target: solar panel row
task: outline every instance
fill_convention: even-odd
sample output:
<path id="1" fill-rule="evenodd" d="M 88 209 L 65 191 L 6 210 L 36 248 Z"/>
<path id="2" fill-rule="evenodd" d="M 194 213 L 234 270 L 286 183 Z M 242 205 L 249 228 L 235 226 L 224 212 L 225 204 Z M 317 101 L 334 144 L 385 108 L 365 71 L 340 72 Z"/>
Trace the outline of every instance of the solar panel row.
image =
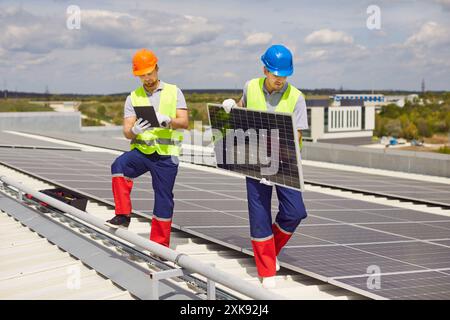
<path id="1" fill-rule="evenodd" d="M 450 274 L 450 217 L 439 216 L 418 211 L 397 208 L 306 191 L 304 197 L 309 216 L 299 228 L 279 257 L 281 265 L 342 286 L 348 286 L 367 295 L 388 298 L 450 298 L 450 292 L 447 288 L 450 282 L 446 274 Z M 183 230 L 250 254 L 252 252 L 249 238 L 247 206 L 245 192 L 245 185 L 242 179 L 194 169 L 181 167 L 174 190 L 176 202 L 174 224 Z M 110 166 L 115 156 L 107 153 L 30 150 L 25 153 L 12 149 L 1 149 L 0 161 L 54 180 L 61 184 L 111 202 L 110 181 Z M 153 199 L 150 174 L 137 178 L 133 196 L 133 208 L 145 214 L 151 214 Z M 381 271 L 381 288 L 367 286 L 370 276 L 370 269 L 373 265 Z M 422 279 L 425 273 L 438 276 L 439 281 Z M 274 215 L 277 208 L 277 201 L 273 200 Z M 409 276 L 408 281 L 402 281 L 406 271 Z M 425 280 L 426 290 L 422 286 Z"/>
<path id="2" fill-rule="evenodd" d="M 392 176 L 381 175 L 324 168 L 302 164 L 302 172 L 305 182 L 315 183 L 358 190 L 370 193 L 377 193 L 381 195 L 402 197 L 406 199 L 425 201 L 437 205 L 450 205 L 450 186 L 447 184 L 409 179 Z M 69 141 L 87 144 L 116 150 L 129 151 L 129 142 L 122 139 L 91 136 L 87 139 L 86 134 L 71 134 L 49 133 L 47 131 L 44 135 L 60 139 L 65 139 Z M 36 142 L 37 145 L 41 142 Z"/>

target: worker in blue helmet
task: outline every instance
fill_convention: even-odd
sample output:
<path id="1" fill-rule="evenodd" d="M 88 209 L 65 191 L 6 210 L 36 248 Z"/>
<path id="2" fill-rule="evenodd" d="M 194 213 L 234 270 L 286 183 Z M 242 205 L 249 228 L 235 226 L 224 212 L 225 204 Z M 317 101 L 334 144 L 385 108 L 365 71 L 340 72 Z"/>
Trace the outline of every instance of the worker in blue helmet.
<path id="1" fill-rule="evenodd" d="M 260 279 L 264 288 L 272 288 L 276 286 L 275 278 L 276 272 L 279 268 L 277 256 L 293 234 L 300 223 L 307 215 L 301 192 L 296 190 L 281 186 L 275 186 L 279 203 L 279 210 L 274 222 L 272 223 L 271 204 L 273 185 L 265 179 L 259 180 L 247 176 L 246 181 L 251 240 L 255 261 Z M 281 112 L 293 114 L 295 127 L 298 131 L 301 145 L 301 131 L 308 129 L 306 105 L 304 95 L 296 88 L 287 82 L 287 77 L 294 73 L 293 58 L 289 49 L 282 45 L 273 45 L 260 57 L 264 65 L 263 70 L 265 77 L 253 79 L 245 84 L 241 100 L 237 103 L 232 99 L 223 100 L 223 108 L 229 113 L 233 107 L 244 107 L 255 110 Z"/>

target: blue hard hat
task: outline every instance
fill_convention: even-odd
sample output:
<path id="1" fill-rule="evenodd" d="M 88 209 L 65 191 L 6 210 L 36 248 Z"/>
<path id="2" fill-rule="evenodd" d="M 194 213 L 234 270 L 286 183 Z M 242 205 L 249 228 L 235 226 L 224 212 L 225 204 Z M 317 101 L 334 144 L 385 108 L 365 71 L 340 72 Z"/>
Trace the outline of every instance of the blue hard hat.
<path id="1" fill-rule="evenodd" d="M 261 56 L 261 60 L 264 64 L 267 70 L 276 76 L 285 77 L 289 76 L 293 74 L 293 60 L 292 55 L 289 49 L 282 45 L 273 45 L 267 49 L 265 53 Z"/>

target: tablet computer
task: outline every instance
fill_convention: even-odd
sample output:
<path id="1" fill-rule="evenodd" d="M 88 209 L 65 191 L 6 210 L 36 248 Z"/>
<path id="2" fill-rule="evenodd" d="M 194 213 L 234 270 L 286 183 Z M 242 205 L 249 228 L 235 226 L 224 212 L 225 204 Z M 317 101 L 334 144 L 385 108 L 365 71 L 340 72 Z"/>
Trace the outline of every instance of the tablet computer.
<path id="1" fill-rule="evenodd" d="M 137 107 L 133 107 L 135 111 L 136 115 L 138 119 L 141 118 L 148 121 L 150 123 L 151 127 L 160 127 L 160 125 L 157 118 L 155 110 L 153 106 L 141 106 Z"/>

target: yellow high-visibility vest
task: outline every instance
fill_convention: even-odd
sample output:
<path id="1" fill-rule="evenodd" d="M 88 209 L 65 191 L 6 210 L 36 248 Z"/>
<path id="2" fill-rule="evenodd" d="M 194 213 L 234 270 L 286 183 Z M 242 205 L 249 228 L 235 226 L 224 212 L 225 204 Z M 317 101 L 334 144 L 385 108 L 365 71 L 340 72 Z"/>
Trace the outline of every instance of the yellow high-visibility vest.
<path id="1" fill-rule="evenodd" d="M 267 111 L 267 106 L 266 101 L 263 90 L 264 82 L 265 78 L 257 78 L 250 80 L 247 89 L 247 98 L 246 105 L 248 109 L 263 111 Z M 275 112 L 293 113 L 296 104 L 301 94 L 303 97 L 304 95 L 302 92 L 290 84 L 289 83 L 287 88 L 275 109 Z M 299 144 L 301 150 L 303 146 L 302 139 L 300 139 Z"/>
<path id="2" fill-rule="evenodd" d="M 247 97 L 246 106 L 250 109 L 263 111 L 267 111 L 266 99 L 265 98 L 263 88 L 265 78 L 257 78 L 249 81 L 247 92 Z M 293 113 L 294 109 L 299 97 L 304 94 L 299 90 L 289 84 L 287 88 L 275 109 L 276 113 L 277 112 Z"/>
<path id="3" fill-rule="evenodd" d="M 183 138 L 183 134 L 173 129 L 159 128 L 154 128 L 137 135 L 131 142 L 131 150 L 135 149 L 135 148 L 145 154 L 151 154 L 156 152 L 160 155 L 166 155 L 179 156 L 181 149 L 181 142 Z M 161 93 L 158 112 L 172 118 L 176 118 L 177 93 L 177 89 L 176 85 L 169 84 L 165 83 Z M 131 102 L 134 107 L 143 107 L 148 106 L 149 101 L 143 85 L 132 92 L 131 93 Z"/>

